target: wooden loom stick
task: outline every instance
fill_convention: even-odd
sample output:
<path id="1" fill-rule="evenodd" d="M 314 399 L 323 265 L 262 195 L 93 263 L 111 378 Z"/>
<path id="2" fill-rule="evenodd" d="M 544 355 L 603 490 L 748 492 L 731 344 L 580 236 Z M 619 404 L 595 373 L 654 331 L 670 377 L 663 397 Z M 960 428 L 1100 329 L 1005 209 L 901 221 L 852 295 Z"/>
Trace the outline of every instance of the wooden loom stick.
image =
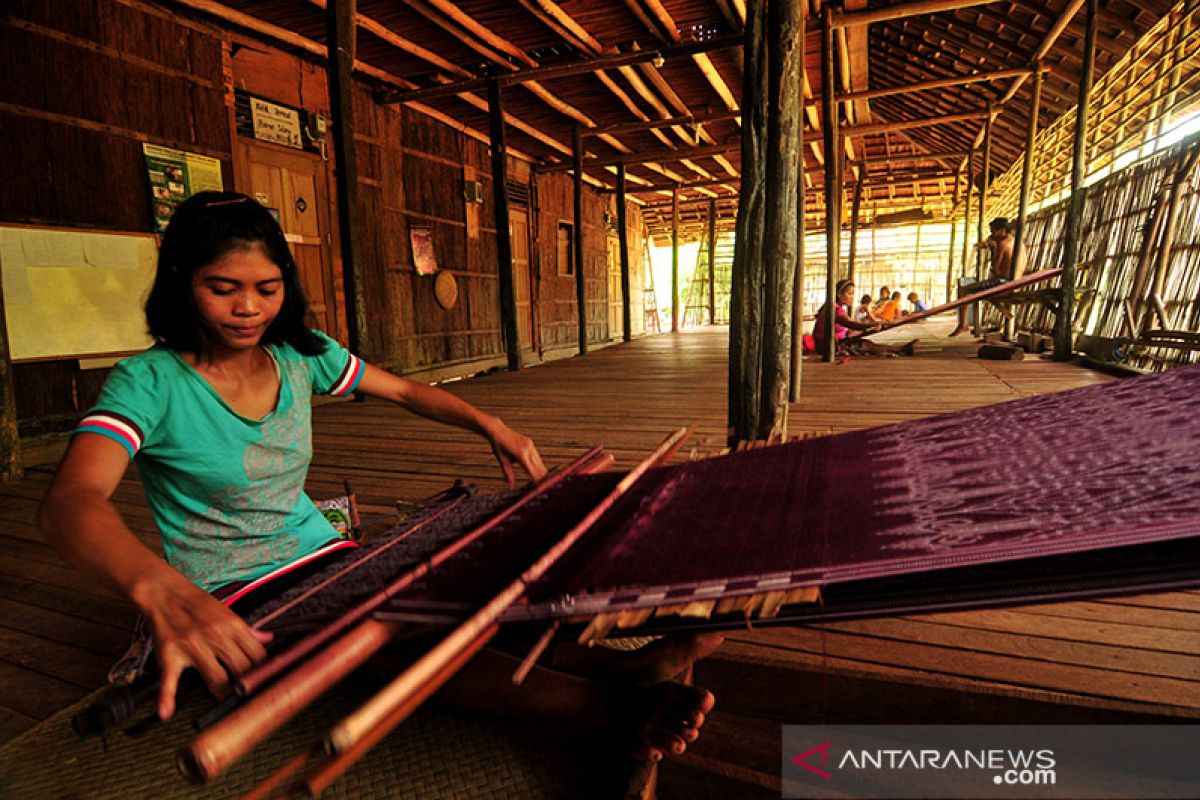
<path id="1" fill-rule="evenodd" d="M 380 650 L 402 627 L 400 623 L 363 619 L 393 595 L 427 574 L 499 524 L 517 510 L 593 460 L 603 449 L 597 445 L 561 470 L 547 476 L 513 504 L 360 604 L 332 624 L 308 637 L 278 660 L 272 674 L 277 674 L 341 634 L 340 639 L 197 737 L 189 747 L 180 752 L 177 763 L 181 772 L 194 782 L 204 782 L 218 775 L 336 682 Z M 261 675 L 256 678 L 255 687 L 261 686 L 265 680 Z"/>
<path id="2" fill-rule="evenodd" d="M 521 598 L 529 585 L 544 576 L 547 570 L 572 546 L 651 468 L 659 465 L 687 436 L 687 429 L 680 429 L 667 438 L 659 448 L 624 477 L 610 493 L 564 536 L 514 581 L 442 641 L 369 701 L 330 731 L 327 742 L 331 750 L 338 753 L 348 752 L 367 736 L 383 735 L 408 715 L 396 713 L 398 709 L 407 706 L 415 707 L 411 700 L 429 684 L 447 674 L 462 652 L 494 625 L 501 614 Z"/>
<path id="3" fill-rule="evenodd" d="M 314 632 L 286 651 L 239 677 L 233 683 L 234 689 L 240 696 L 249 696 L 271 680 L 303 659 L 384 604 L 389 599 L 415 582 L 491 530 L 517 510 L 567 477 L 587 467 L 603 450 L 598 444 L 561 469 L 545 477 L 531 490 L 510 506 L 481 525 L 403 575 L 379 592 L 363 601 L 327 626 Z"/>

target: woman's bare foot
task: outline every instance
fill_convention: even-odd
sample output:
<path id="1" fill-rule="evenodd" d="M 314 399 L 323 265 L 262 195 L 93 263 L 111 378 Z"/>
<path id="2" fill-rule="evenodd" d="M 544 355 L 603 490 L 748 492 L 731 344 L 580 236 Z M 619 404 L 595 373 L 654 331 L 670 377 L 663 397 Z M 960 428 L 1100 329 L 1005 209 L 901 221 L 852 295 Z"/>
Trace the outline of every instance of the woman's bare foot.
<path id="1" fill-rule="evenodd" d="M 715 697 L 706 690 L 680 683 L 668 681 L 649 686 L 630 689 L 623 702 L 623 717 L 634 730 L 632 753 L 635 757 L 655 762 L 662 760 L 664 756 L 678 756 L 697 740 L 702 726 L 715 704 Z"/>
<path id="2" fill-rule="evenodd" d="M 949 335 L 951 337 L 956 337 L 963 334 L 967 333 L 969 330 L 969 328 L 960 326 L 955 328 Z"/>

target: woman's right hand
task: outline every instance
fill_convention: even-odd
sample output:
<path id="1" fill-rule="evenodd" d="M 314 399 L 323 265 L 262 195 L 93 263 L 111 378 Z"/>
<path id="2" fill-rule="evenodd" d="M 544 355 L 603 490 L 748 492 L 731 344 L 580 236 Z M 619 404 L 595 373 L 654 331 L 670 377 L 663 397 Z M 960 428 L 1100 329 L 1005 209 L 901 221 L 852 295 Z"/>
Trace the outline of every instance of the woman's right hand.
<path id="1" fill-rule="evenodd" d="M 239 675 L 266 657 L 265 644 L 272 636 L 255 630 L 228 608 L 175 571 L 169 569 L 138 585 L 133 593 L 134 600 L 149 622 L 161 673 L 158 715 L 164 721 L 174 714 L 176 692 L 181 674 L 188 667 L 196 668 L 207 686 L 219 698 L 228 693 L 230 674 Z"/>

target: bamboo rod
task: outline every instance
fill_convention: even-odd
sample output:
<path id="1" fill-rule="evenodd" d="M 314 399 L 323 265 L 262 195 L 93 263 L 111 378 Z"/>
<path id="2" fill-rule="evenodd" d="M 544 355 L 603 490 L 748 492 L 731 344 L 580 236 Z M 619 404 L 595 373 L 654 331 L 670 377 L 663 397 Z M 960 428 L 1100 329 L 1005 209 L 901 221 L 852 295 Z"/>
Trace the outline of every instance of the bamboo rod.
<path id="1" fill-rule="evenodd" d="M 735 143 L 721 143 L 690 148 L 666 149 L 586 159 L 583 164 L 584 169 L 617 165 L 623 163 L 629 165 L 650 162 L 676 162 L 681 159 L 711 156 L 718 154 L 722 155 L 739 152 L 740 144 Z M 534 171 L 540 173 L 550 173 L 567 171 L 573 169 L 573 163 L 558 163 L 537 166 Z"/>
<path id="2" fill-rule="evenodd" d="M 947 124 L 951 124 L 982 119 L 993 113 L 987 110 L 942 115 L 926 118 L 847 126 L 840 129 L 841 134 L 847 136 L 855 136 L 868 135 L 901 131 Z"/>
<path id="3" fill-rule="evenodd" d="M 708 228 L 707 232 L 708 238 L 708 261 L 707 265 L 708 275 L 708 299 L 709 325 L 715 325 L 716 316 L 715 299 L 715 256 L 717 211 L 715 199 L 710 199 L 708 207 Z"/>
<path id="4" fill-rule="evenodd" d="M 806 223 L 806 192 L 805 123 L 802 118 L 797 131 L 798 172 L 797 191 L 797 247 L 792 306 L 792 334 L 789 391 L 789 401 L 793 403 L 799 402 L 802 382 L 804 316 L 803 312 Z M 806 42 L 808 12 L 807 8 L 799 15 L 798 24 L 799 29 L 798 40 L 802 43 Z M 807 85 L 806 68 L 802 62 L 800 68 L 802 85 Z"/>

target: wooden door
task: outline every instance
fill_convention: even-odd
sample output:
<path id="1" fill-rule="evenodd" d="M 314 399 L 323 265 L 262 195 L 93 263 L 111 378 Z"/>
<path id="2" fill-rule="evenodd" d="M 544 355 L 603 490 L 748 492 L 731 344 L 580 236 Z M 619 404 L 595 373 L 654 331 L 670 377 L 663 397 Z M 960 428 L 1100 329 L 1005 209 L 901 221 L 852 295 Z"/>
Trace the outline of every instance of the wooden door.
<path id="1" fill-rule="evenodd" d="M 345 337 L 340 325 L 336 305 L 336 296 L 330 245 L 330 207 L 324 162 L 318 156 L 239 138 L 238 145 L 238 169 L 234 179 L 238 189 L 276 212 L 298 268 L 299 278 L 309 304 L 310 316 L 307 324 L 344 341 Z"/>
<path id="2" fill-rule="evenodd" d="M 611 236 L 607 238 L 608 268 L 608 328 L 611 341 L 623 338 L 624 333 L 623 296 L 621 282 L 621 275 L 619 237 Z"/>
<path id="3" fill-rule="evenodd" d="M 523 207 L 510 206 L 509 213 L 513 277 L 516 302 L 518 335 L 521 350 L 531 350 L 535 349 L 536 335 L 532 303 L 532 279 L 529 254 L 529 232 L 528 211 Z"/>

